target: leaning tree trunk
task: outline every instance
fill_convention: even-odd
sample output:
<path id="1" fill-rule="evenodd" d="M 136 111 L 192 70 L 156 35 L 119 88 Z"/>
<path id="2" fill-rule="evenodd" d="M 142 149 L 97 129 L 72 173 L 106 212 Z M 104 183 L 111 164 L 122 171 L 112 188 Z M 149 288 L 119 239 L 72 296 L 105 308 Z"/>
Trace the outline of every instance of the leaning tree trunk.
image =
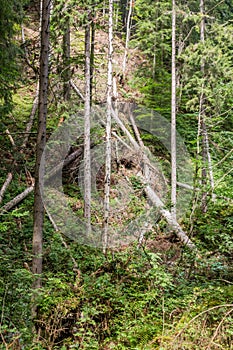
<path id="1" fill-rule="evenodd" d="M 41 37 L 40 69 L 39 86 L 39 102 L 38 125 L 36 149 L 35 178 L 34 203 L 34 211 L 33 238 L 32 247 L 33 251 L 32 272 L 36 275 L 33 286 L 35 289 L 41 287 L 42 261 L 43 224 L 44 218 L 44 208 L 42 198 L 43 185 L 41 179 L 43 182 L 43 163 L 42 156 L 46 142 L 46 122 L 47 112 L 48 78 L 49 44 L 49 32 L 50 12 L 51 0 L 43 0 L 42 5 Z"/>
<path id="2" fill-rule="evenodd" d="M 172 3 L 172 80 L 171 103 L 171 158 L 171 212 L 175 220 L 176 218 L 176 199 L 177 177 L 176 170 L 177 166 L 176 161 L 176 4 L 175 0 L 173 0 Z"/>
<path id="3" fill-rule="evenodd" d="M 104 211 L 103 234 L 103 252 L 105 255 L 107 251 L 108 239 L 109 212 L 110 208 L 110 190 L 111 168 L 111 125 L 112 103 L 112 87 L 113 83 L 112 66 L 113 44 L 113 0 L 109 0 L 109 23 L 108 46 L 108 69 L 107 92 L 107 105 L 106 128 L 106 142 L 105 165 L 105 177 L 104 200 Z"/>

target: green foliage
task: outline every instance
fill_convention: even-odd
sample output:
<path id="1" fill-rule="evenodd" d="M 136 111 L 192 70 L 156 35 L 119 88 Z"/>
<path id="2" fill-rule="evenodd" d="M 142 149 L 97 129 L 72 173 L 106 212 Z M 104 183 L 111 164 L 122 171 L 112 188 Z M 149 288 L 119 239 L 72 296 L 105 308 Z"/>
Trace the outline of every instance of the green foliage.
<path id="1" fill-rule="evenodd" d="M 171 17 L 170 13 L 171 9 L 171 3 L 166 1 L 154 2 L 150 0 L 140 0 L 135 3 L 135 8 L 134 19 L 136 23 L 136 28 L 132 44 L 138 47 L 147 55 L 151 58 L 154 58 L 156 63 L 160 63 L 158 64 L 162 66 L 164 65 L 171 53 L 170 36 L 171 38 Z"/>
<path id="2" fill-rule="evenodd" d="M 9 112 L 12 108 L 12 93 L 16 87 L 17 77 L 19 78 L 18 66 L 17 61 L 17 56 L 19 53 L 19 46 L 14 37 L 17 32 L 18 32 L 19 28 L 17 24 L 21 23 L 23 16 L 22 4 L 27 1 L 4 0 L 1 2 L 0 23 L 0 64 L 1 68 L 0 73 L 0 109 L 1 117 Z"/>
<path id="3" fill-rule="evenodd" d="M 170 112 L 171 89 L 170 74 L 171 44 L 170 46 L 171 36 L 171 6 L 170 2 L 164 1 L 155 3 L 149 0 L 140 0 L 135 3 L 134 21 L 136 22 L 135 27 L 135 32 L 130 44 L 134 47 L 136 47 L 142 51 L 147 59 L 147 63 L 144 63 L 139 69 L 132 83 L 136 88 L 140 90 L 143 95 L 143 104 L 161 113 L 165 116 L 169 116 Z"/>
<path id="4" fill-rule="evenodd" d="M 155 323 L 154 319 L 158 318 L 157 312 L 160 313 L 160 297 L 172 287 L 172 277 L 165 272 L 158 255 L 137 250 L 133 248 L 125 252 L 115 254 L 106 261 L 95 251 L 87 256 L 84 260 L 80 260 L 80 267 L 81 274 L 71 277 L 67 283 L 67 276 L 60 272 L 58 277 L 48 277 L 44 288 L 39 297 L 40 321 L 41 332 L 47 339 L 48 335 L 55 345 L 61 338 L 64 344 L 69 344 L 75 340 L 75 344 L 80 346 L 84 349 L 97 349 L 103 344 L 114 338 L 117 343 L 133 348 L 137 344 L 146 344 L 147 340 L 151 338 L 155 331 L 154 327 Z M 157 329 L 161 328 L 161 322 L 158 322 Z M 77 250 L 80 256 L 83 248 Z M 91 265 L 85 265 L 89 261 L 93 261 Z M 69 327 L 65 331 L 65 325 Z M 131 329 L 129 333 L 125 331 Z"/>
<path id="5" fill-rule="evenodd" d="M 210 203 L 208 212 L 204 215 L 200 215 L 199 211 L 196 212 L 195 229 L 194 229 L 197 233 L 198 238 L 204 243 L 205 243 L 209 250 L 218 251 L 227 255 L 231 256 L 233 252 L 233 239 L 232 235 L 233 225 L 233 207 L 232 203 L 222 203 L 220 200 L 215 203 Z"/>
<path id="6" fill-rule="evenodd" d="M 192 44 L 187 47 L 181 57 L 184 63 L 182 72 L 183 76 L 183 81 L 185 85 L 184 92 L 188 94 L 189 98 L 187 104 L 187 108 L 193 111 L 197 111 L 199 107 L 199 102 L 198 98 L 203 91 L 206 101 L 206 114 L 211 113 L 211 116 L 218 115 L 229 109 L 232 104 L 232 73 L 231 56 L 230 51 L 228 48 L 232 46 L 232 25 L 226 25 L 224 26 L 215 24 L 211 26 L 211 35 L 206 38 L 204 45 L 201 43 Z M 205 63 L 205 74 L 203 79 L 200 68 L 203 58 Z"/>

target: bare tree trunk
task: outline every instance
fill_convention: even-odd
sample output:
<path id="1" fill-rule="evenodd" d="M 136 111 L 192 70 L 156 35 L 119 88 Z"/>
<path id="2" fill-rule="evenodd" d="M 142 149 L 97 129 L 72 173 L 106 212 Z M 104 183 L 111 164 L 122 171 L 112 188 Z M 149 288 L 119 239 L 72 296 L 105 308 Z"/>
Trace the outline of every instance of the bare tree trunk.
<path id="1" fill-rule="evenodd" d="M 64 100 L 68 101 L 70 98 L 70 94 L 71 86 L 70 81 L 71 77 L 70 64 L 70 20 L 68 15 L 65 20 L 64 30 L 63 39 L 63 94 Z"/>
<path id="2" fill-rule="evenodd" d="M 211 194 L 212 200 L 215 200 L 214 191 L 214 185 L 215 187 L 213 172 L 212 161 L 210 152 L 209 143 L 208 133 L 206 129 L 205 138 L 206 150 L 207 154 L 208 168 L 210 184 L 211 190 Z"/>
<path id="3" fill-rule="evenodd" d="M 33 237 L 32 247 L 33 251 L 32 268 L 32 272 L 36 275 L 33 286 L 35 289 L 41 287 L 42 261 L 43 230 L 44 212 L 44 208 L 42 198 L 43 185 L 42 184 L 44 172 L 42 155 L 46 144 L 46 124 L 47 114 L 48 76 L 49 42 L 49 34 L 50 12 L 51 0 L 43 0 L 42 7 L 41 39 L 40 68 L 39 93 L 39 102 L 38 125 L 36 152 L 35 175 L 34 207 L 34 214 Z"/>
<path id="4" fill-rule="evenodd" d="M 206 138 L 206 134 L 205 113 L 204 103 L 205 97 L 203 90 L 200 97 L 199 112 L 200 118 L 199 116 L 200 127 L 199 125 L 201 138 L 202 148 L 201 152 L 202 156 L 202 163 L 201 178 L 203 190 L 202 193 L 202 200 L 201 204 L 202 208 L 202 212 L 205 213 L 207 212 L 207 192 L 206 188 L 207 184 L 207 172 L 206 168 L 207 162 L 206 141 L 205 143 Z M 202 17 L 201 19 L 200 30 L 200 39 L 202 44 L 204 45 L 205 41 L 205 27 L 204 6 L 204 0 L 200 0 L 200 13 Z M 205 61 L 204 57 L 202 57 L 201 62 L 201 67 L 202 79 L 204 79 L 205 71 Z M 204 90 L 204 85 L 203 88 Z"/>
<path id="5" fill-rule="evenodd" d="M 125 48 L 123 61 L 122 70 L 123 74 L 123 78 L 125 78 L 126 67 L 128 51 L 128 48 L 130 36 L 130 25 L 132 13 L 133 6 L 134 0 L 130 0 L 129 6 L 129 10 L 127 19 L 126 36 Z"/>
<path id="6" fill-rule="evenodd" d="M 175 220 L 176 218 L 176 199 L 177 177 L 176 170 L 177 166 L 176 161 L 176 4 L 175 0 L 173 0 L 172 3 L 172 81 L 171 104 L 171 159 L 171 212 Z"/>
<path id="7" fill-rule="evenodd" d="M 108 69 L 107 92 L 107 107 L 106 130 L 106 144 L 105 167 L 105 177 L 104 200 L 104 207 L 103 238 L 103 252 L 105 255 L 107 251 L 108 239 L 109 212 L 110 208 L 110 190 L 111 168 L 111 125 L 112 103 L 112 83 L 113 79 L 112 72 L 112 66 L 113 44 L 113 0 L 109 0 L 109 19 L 108 26 L 109 24 L 108 43 Z"/>
<path id="8" fill-rule="evenodd" d="M 90 86 L 90 72 L 91 74 L 90 67 L 90 23 L 88 23 L 85 29 L 85 110 L 84 133 L 84 217 L 87 218 L 88 230 L 90 232 L 91 218 L 91 161 L 90 156 L 91 158 L 90 149 L 90 118 L 91 114 L 90 105 L 90 95 L 91 91 Z"/>
<path id="9" fill-rule="evenodd" d="M 94 22 L 95 12 L 93 8 L 92 14 L 91 31 L 91 46 L 90 63 L 90 103 L 92 106 L 93 96 L 93 90 L 94 72 L 94 68 L 95 50 L 95 20 Z"/>

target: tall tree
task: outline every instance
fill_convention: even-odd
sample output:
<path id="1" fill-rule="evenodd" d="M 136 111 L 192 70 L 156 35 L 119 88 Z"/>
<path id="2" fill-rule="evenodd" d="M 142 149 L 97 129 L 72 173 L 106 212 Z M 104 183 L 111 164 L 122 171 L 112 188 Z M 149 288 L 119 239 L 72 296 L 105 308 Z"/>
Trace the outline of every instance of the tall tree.
<path id="1" fill-rule="evenodd" d="M 174 0 L 172 2 L 172 68 L 172 80 L 171 103 L 171 206 L 172 204 L 171 212 L 175 220 L 176 218 L 176 197 L 177 177 L 176 170 L 177 166 L 176 161 L 176 1 Z"/>
<path id="2" fill-rule="evenodd" d="M 90 128 L 91 106 L 90 104 L 91 100 L 91 41 L 91 28 L 89 20 L 91 18 L 88 18 L 88 22 L 85 29 L 85 107 L 84 138 L 84 215 L 87 219 L 88 231 L 90 231 L 91 217 L 91 170 L 90 137 Z"/>
<path id="3" fill-rule="evenodd" d="M 42 198 L 43 184 L 43 161 L 42 156 L 46 142 L 46 129 L 47 109 L 48 95 L 49 49 L 49 38 L 50 12 L 51 0 L 43 0 L 42 5 L 41 37 L 40 67 L 39 88 L 39 101 L 38 124 L 36 151 L 35 176 L 34 205 L 33 243 L 32 241 L 33 249 L 32 271 L 36 276 L 33 286 L 35 289 L 41 287 L 42 261 L 43 231 L 44 213 L 44 207 Z"/>
<path id="4" fill-rule="evenodd" d="M 199 128 L 201 137 L 202 149 L 201 154 L 202 152 L 202 175 L 201 179 L 203 188 L 202 193 L 202 202 L 201 204 L 203 213 L 207 213 L 207 197 L 208 193 L 207 188 L 207 180 L 208 176 L 207 171 L 207 167 L 208 165 L 210 184 L 213 190 L 214 185 L 212 169 L 210 152 L 209 151 L 209 142 L 207 128 L 205 118 L 206 120 L 205 105 L 205 95 L 204 91 L 205 87 L 204 85 L 205 77 L 205 57 L 202 56 L 201 61 L 201 74 L 203 82 L 202 89 L 200 96 L 199 115 Z M 204 48 L 205 42 L 205 17 L 204 4 L 204 0 L 200 0 L 200 12 L 201 16 L 200 33 L 200 40 Z"/>
<path id="5" fill-rule="evenodd" d="M 107 251 L 108 241 L 109 221 L 110 199 L 110 191 L 111 169 L 111 125 L 112 103 L 112 90 L 113 80 L 112 67 L 113 45 L 113 0 L 109 0 L 109 10 L 108 33 L 108 68 L 107 91 L 107 104 L 106 127 L 106 140 L 105 163 L 105 176 L 104 199 L 104 211 L 103 234 L 103 251 L 105 255 Z"/>

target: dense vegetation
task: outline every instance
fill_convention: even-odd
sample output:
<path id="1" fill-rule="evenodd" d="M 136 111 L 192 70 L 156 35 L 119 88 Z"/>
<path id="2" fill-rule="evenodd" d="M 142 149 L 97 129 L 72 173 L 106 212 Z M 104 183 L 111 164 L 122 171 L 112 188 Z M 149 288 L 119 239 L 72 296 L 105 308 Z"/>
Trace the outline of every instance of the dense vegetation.
<path id="1" fill-rule="evenodd" d="M 203 14 L 199 1 L 176 1 L 176 111 L 178 136 L 177 143 L 187 148 L 191 182 L 185 183 L 184 164 L 178 163 L 178 181 L 184 187 L 177 187 L 178 211 L 177 220 L 196 248 L 191 250 L 178 239 L 176 230 L 168 225 L 158 208 L 152 208 L 139 168 L 142 161 L 140 151 L 132 151 L 130 136 L 139 143 L 154 166 L 151 181 L 153 189 L 166 204 L 166 211 L 171 209 L 170 194 L 171 156 L 164 137 L 158 137 L 158 130 L 163 134 L 163 123 L 166 131 L 171 119 L 172 2 L 143 0 L 114 2 L 113 74 L 118 91 L 113 100 L 117 100 L 123 128 L 116 121 L 112 121 L 112 170 L 110 198 L 111 212 L 109 219 L 110 233 L 126 231 L 130 238 L 110 247 L 104 255 L 100 245 L 83 241 L 72 236 L 72 226 L 67 219 L 65 231 L 46 210 L 43 231 L 43 263 L 42 288 L 35 289 L 33 285 L 38 276 L 32 273 L 33 195 L 37 125 L 35 112 L 38 108 L 38 81 L 40 77 L 40 1 L 2 0 L 0 15 L 0 139 L 2 156 L 0 162 L 0 238 L 0 349 L 161 349 L 233 349 L 233 197 L 232 193 L 233 135 L 233 69 L 232 60 L 233 38 L 233 1 L 219 2 L 212 0 L 205 4 Z M 98 122 L 93 122 L 91 130 L 91 146 L 94 150 L 94 164 L 97 168 L 92 200 L 91 224 L 99 230 L 103 225 L 105 111 L 100 107 L 106 100 L 108 53 L 108 2 L 54 0 L 51 13 L 50 34 L 48 109 L 47 118 L 47 139 L 58 129 L 75 118 L 82 130 L 85 88 L 88 27 L 91 32 L 90 70 L 91 74 L 91 103 L 98 112 Z M 67 157 L 77 151 L 77 157 L 65 164 L 61 173 L 64 193 L 68 206 L 78 220 L 83 220 L 84 206 L 82 183 L 84 135 L 82 131 L 77 135 L 73 134 Z M 127 120 L 125 108 L 130 105 L 138 111 L 139 141 L 135 129 Z M 55 136 L 47 147 L 58 147 L 51 160 L 52 167 L 57 164 L 62 148 Z M 16 203 L 11 201 L 28 188 L 32 190 Z M 121 67 L 126 54 L 126 69 Z M 205 35 L 200 37 L 202 23 Z M 148 127 L 147 113 L 152 121 Z M 128 139 L 124 131 L 124 126 L 129 133 Z M 66 214 L 60 214 L 62 223 Z M 121 149 L 119 140 L 125 141 Z"/>

